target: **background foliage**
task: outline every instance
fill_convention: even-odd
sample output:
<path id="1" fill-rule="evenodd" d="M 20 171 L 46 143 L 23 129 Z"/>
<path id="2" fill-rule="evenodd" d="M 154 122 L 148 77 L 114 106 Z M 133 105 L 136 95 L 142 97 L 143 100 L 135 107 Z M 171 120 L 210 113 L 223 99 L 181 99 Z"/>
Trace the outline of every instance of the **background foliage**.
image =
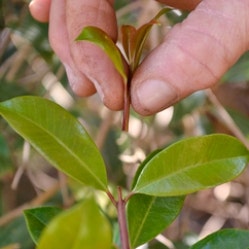
<path id="1" fill-rule="evenodd" d="M 130 136 L 121 134 L 120 129 L 121 113 L 110 112 L 100 102 L 96 95 L 87 99 L 81 99 L 73 95 L 68 85 L 64 69 L 50 47 L 47 38 L 47 25 L 38 23 L 31 18 L 28 12 L 26 0 L 3 0 L 0 4 L 0 101 L 6 100 L 15 96 L 26 95 L 36 95 L 51 99 L 67 109 L 82 122 L 102 152 L 108 167 L 109 179 L 114 183 L 125 187 L 130 185 L 137 165 L 153 150 L 164 147 L 182 138 L 219 132 L 237 136 L 248 145 L 249 131 L 249 53 L 245 53 L 234 67 L 224 76 L 219 84 L 214 89 L 195 93 L 176 105 L 152 117 L 142 118 L 133 113 L 130 122 Z M 56 171 L 25 142 L 9 128 L 7 124 L 1 118 L 0 126 L 0 248 L 17 248 L 30 249 L 35 247 L 29 236 L 22 214 L 23 210 L 31 207 L 51 204 L 60 207 L 69 207 L 87 193 L 88 189 L 81 187 L 73 180 Z M 236 181 L 190 195 L 185 201 L 185 206 L 177 220 L 161 235 L 151 242 L 150 249 L 167 248 L 185 248 L 198 238 L 222 228 L 249 228 L 248 169 Z M 123 0 L 115 2 L 119 24 L 128 23 L 139 26 L 149 20 L 162 7 L 153 1 L 140 0 L 134 1 Z M 146 49 L 150 51 L 162 38 L 162 34 L 166 32 L 167 26 L 179 22 L 185 17 L 187 13 L 173 12 L 160 20 L 165 24 L 154 28 L 148 41 Z M 98 197 L 111 219 L 115 219 L 113 209 L 101 193 Z"/>

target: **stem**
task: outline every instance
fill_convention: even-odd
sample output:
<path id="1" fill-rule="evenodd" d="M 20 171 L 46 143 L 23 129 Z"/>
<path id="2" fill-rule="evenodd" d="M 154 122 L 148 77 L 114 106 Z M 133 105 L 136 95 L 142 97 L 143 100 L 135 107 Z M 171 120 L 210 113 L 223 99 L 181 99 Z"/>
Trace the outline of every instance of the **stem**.
<path id="1" fill-rule="evenodd" d="M 130 192 L 126 197 L 124 200 L 126 204 L 127 203 L 131 197 L 135 194 L 134 192 Z"/>
<path id="2" fill-rule="evenodd" d="M 123 115 L 123 119 L 122 130 L 128 132 L 129 126 L 129 121 L 130 105 L 130 99 L 129 92 L 127 88 L 129 87 L 125 86 L 124 103 Z"/>
<path id="3" fill-rule="evenodd" d="M 117 202 L 114 198 L 114 197 L 109 190 L 108 192 L 107 190 L 107 194 L 109 198 L 115 207 L 117 207 Z"/>
<path id="4" fill-rule="evenodd" d="M 130 249 L 129 239 L 128 232 L 126 216 L 126 212 L 125 207 L 126 203 L 122 196 L 122 190 L 119 186 L 118 191 L 118 199 L 117 206 L 118 218 L 120 233 L 121 243 L 122 249 Z"/>
<path id="5" fill-rule="evenodd" d="M 128 132 L 129 126 L 130 107 L 130 87 L 131 79 L 130 74 L 129 72 L 128 77 L 126 84 L 124 86 L 124 102 L 123 117 L 122 130 Z"/>
<path id="6" fill-rule="evenodd" d="M 36 197 L 32 200 L 31 201 L 20 206 L 8 213 L 7 214 L 0 217 L 0 227 L 4 226 L 5 225 L 14 220 L 14 219 L 23 215 L 23 210 L 41 205 L 45 203 L 49 200 L 58 192 L 59 188 L 59 184 L 57 183 L 45 192 Z"/>
<path id="7" fill-rule="evenodd" d="M 118 187 L 118 200 L 116 201 L 114 197 L 109 190 L 108 192 L 107 190 L 107 194 L 111 201 L 113 203 L 117 210 L 118 219 L 120 235 L 121 245 L 122 249 L 131 249 L 130 247 L 128 231 L 126 215 L 126 211 L 125 208 L 128 198 L 123 199 L 122 192 L 122 188 L 120 187 Z M 131 197 L 131 196 L 133 193 L 132 194 L 128 196 Z"/>
<path id="8" fill-rule="evenodd" d="M 248 140 L 244 135 L 243 133 L 231 117 L 230 115 L 222 105 L 215 95 L 212 90 L 208 89 L 210 90 L 206 90 L 206 93 L 209 99 L 215 107 L 217 111 L 219 119 L 220 119 L 235 136 L 243 142 L 245 146 L 249 149 L 249 144 Z"/>

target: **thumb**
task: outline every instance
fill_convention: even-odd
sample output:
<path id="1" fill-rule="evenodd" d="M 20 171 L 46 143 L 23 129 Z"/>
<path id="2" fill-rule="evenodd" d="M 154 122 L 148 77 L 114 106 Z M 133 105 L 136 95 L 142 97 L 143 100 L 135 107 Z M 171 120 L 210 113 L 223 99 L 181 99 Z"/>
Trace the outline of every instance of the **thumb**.
<path id="1" fill-rule="evenodd" d="M 210 87 L 216 83 L 220 78 L 237 60 L 249 47 L 249 2 L 246 0 L 230 0 L 229 3 L 225 0 L 203 0 L 184 22 L 175 26 L 168 34 L 164 40 L 144 61 L 137 70 L 132 81 L 131 93 L 132 105 L 137 112 L 143 115 L 149 115 L 164 109 L 182 99 L 195 91 Z"/>

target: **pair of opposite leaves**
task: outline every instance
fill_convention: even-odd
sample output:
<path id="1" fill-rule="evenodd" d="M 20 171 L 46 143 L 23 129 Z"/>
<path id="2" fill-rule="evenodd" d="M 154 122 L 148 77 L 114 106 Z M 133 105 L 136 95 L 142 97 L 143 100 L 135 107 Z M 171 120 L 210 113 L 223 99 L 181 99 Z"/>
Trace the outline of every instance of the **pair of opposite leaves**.
<path id="1" fill-rule="evenodd" d="M 127 57 L 128 71 L 124 65 L 123 57 L 119 49 L 110 37 L 102 30 L 94 26 L 88 26 L 84 28 L 80 34 L 76 39 L 76 41 L 89 41 L 95 44 L 101 48 L 107 55 L 111 60 L 116 69 L 122 77 L 125 86 L 124 99 L 124 111 L 122 129 L 126 131 L 128 130 L 129 117 L 130 103 L 130 95 L 129 91 L 130 87 L 130 81 L 134 72 L 140 63 L 141 57 L 145 42 L 153 25 L 159 23 L 158 19 L 164 14 L 171 10 L 168 8 L 164 8 L 151 20 L 137 29 L 130 25 L 124 25 L 121 27 L 122 39 L 122 43 L 126 59 Z"/>

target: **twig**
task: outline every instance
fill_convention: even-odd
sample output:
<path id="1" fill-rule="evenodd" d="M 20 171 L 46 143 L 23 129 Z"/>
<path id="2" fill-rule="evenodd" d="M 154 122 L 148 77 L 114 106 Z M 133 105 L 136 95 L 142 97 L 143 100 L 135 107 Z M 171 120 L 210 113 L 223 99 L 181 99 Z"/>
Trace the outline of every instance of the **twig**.
<path id="1" fill-rule="evenodd" d="M 70 196 L 67 183 L 67 179 L 68 179 L 66 175 L 63 173 L 59 171 L 58 172 L 58 176 L 60 188 L 61 196 L 62 194 L 63 206 L 66 207 L 70 207 L 72 203 L 73 199 L 72 201 L 73 198 L 70 198 Z"/>
<path id="2" fill-rule="evenodd" d="M 159 234 L 156 238 L 156 240 L 166 246 L 170 249 L 176 249 L 174 245 L 171 241 L 161 234 Z"/>
<path id="3" fill-rule="evenodd" d="M 55 184 L 55 185 L 45 192 L 41 194 L 29 202 L 24 204 L 13 210 L 8 213 L 0 218 L 0 227 L 5 225 L 13 220 L 18 217 L 22 215 L 23 210 L 26 209 L 34 207 L 42 204 L 52 198 L 59 189 L 60 188 L 59 183 Z"/>
<path id="4" fill-rule="evenodd" d="M 17 189 L 19 182 L 22 176 L 26 169 L 30 154 L 30 145 L 26 140 L 24 143 L 22 155 L 22 162 L 20 166 L 18 168 L 11 185 L 11 188 L 15 190 L 16 189 Z"/>
<path id="5" fill-rule="evenodd" d="M 116 12 L 117 17 L 118 21 L 120 18 L 128 13 L 130 13 L 134 11 L 135 9 L 142 8 L 144 6 L 144 2 L 140 1 L 133 1 L 133 2 L 127 5 L 126 5 L 120 9 Z"/>
<path id="6" fill-rule="evenodd" d="M 16 244 L 11 244 L 7 246 L 1 247 L 0 249 L 20 249 L 21 248 L 20 244 L 14 243 Z"/>
<path id="7" fill-rule="evenodd" d="M 100 127 L 99 127 L 97 135 L 95 139 L 95 142 L 98 148 L 101 149 L 103 146 L 106 139 L 106 138 L 111 126 L 112 126 L 113 116 L 114 118 L 114 113 L 112 111 L 108 110 L 107 111 L 106 115 L 101 123 Z"/>
<path id="8" fill-rule="evenodd" d="M 244 143 L 244 144 L 249 150 L 249 142 L 247 139 L 238 127 L 237 125 L 226 110 L 219 101 L 211 89 L 209 89 L 205 91 L 207 95 L 212 104 L 215 106 L 220 118 L 220 119 L 233 134 Z"/>
<path id="9" fill-rule="evenodd" d="M 4 28 L 6 29 L 2 29 L 4 30 L 0 32 L 0 58 L 1 58 L 3 54 L 6 50 L 6 49 L 10 42 L 11 30 L 8 28 Z"/>

